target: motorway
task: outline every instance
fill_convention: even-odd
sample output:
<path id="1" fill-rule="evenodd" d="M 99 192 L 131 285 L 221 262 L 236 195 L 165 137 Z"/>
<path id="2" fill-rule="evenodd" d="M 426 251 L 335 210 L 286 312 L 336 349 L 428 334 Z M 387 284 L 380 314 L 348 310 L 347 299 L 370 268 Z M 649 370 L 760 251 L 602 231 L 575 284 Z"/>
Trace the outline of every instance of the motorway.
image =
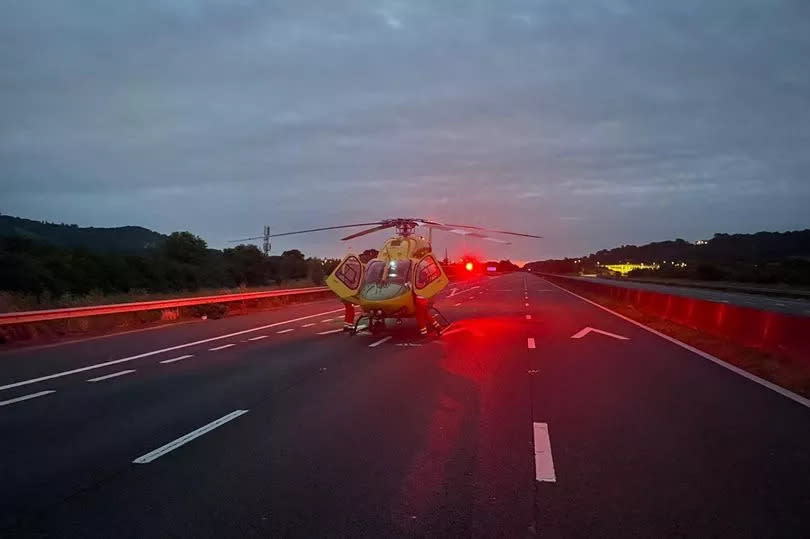
<path id="1" fill-rule="evenodd" d="M 791 298 L 739 292 L 730 292 L 705 288 L 688 287 L 614 279 L 609 279 L 593 277 L 565 277 L 590 282 L 596 282 L 612 286 L 643 290 L 688 297 L 760 310 L 803 316 L 810 316 L 810 299 Z"/>
<path id="2" fill-rule="evenodd" d="M 810 407 L 776 392 L 531 275 L 513 274 L 460 285 L 445 292 L 437 305 L 454 324 L 440 339 L 420 339 L 409 325 L 379 336 L 340 334 L 341 305 L 332 299 L 239 317 L 188 323 L 72 343 L 0 352 L 0 537 L 424 537 L 810 537 Z"/>

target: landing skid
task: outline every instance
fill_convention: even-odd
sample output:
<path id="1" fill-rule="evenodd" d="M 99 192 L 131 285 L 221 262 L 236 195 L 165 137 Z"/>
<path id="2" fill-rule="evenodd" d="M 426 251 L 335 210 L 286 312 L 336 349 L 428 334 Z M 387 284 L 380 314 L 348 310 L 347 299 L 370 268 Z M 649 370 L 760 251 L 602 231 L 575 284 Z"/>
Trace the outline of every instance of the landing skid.
<path id="1" fill-rule="evenodd" d="M 356 335 L 361 331 L 367 329 L 371 334 L 376 335 L 382 333 L 386 328 L 385 318 L 374 317 L 364 314 L 359 317 L 355 322 L 353 327 L 350 331 L 350 335 Z M 432 306 L 429 311 L 430 315 L 429 319 L 429 330 L 439 336 L 450 327 L 451 323 L 447 319 L 437 308 Z M 399 317 L 393 317 L 397 325 L 403 324 L 403 318 Z"/>

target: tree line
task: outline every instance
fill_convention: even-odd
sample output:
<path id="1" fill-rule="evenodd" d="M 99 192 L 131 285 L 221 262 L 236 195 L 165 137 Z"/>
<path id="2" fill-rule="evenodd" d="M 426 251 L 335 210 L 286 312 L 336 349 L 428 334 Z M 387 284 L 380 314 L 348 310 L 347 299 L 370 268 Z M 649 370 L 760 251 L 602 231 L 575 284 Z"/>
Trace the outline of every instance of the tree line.
<path id="1" fill-rule="evenodd" d="M 659 269 L 638 269 L 631 271 L 629 276 L 677 278 L 765 283 L 781 283 L 810 286 L 810 229 L 798 231 L 780 232 L 761 232 L 753 234 L 715 234 L 710 240 L 693 243 L 680 239 L 637 246 L 625 245 L 609 250 L 602 250 L 584 257 L 547 260 L 528 263 L 526 268 L 533 271 L 564 274 L 583 273 L 603 273 L 608 271 L 603 267 L 610 264 L 636 263 L 657 264 Z"/>
<path id="2" fill-rule="evenodd" d="M 308 258 L 298 250 L 293 249 L 276 256 L 267 256 L 254 245 L 241 245 L 223 250 L 209 249 L 205 241 L 189 232 L 176 232 L 169 235 L 158 247 L 135 254 L 65 247 L 20 236 L 0 237 L 0 290 L 40 296 L 47 293 L 52 298 L 66 294 L 81 295 L 100 290 L 103 294 L 137 292 L 156 293 L 191 291 L 208 288 L 229 288 L 263 286 L 282 283 L 292 280 L 308 279 L 319 286 L 340 261 L 335 259 Z"/>

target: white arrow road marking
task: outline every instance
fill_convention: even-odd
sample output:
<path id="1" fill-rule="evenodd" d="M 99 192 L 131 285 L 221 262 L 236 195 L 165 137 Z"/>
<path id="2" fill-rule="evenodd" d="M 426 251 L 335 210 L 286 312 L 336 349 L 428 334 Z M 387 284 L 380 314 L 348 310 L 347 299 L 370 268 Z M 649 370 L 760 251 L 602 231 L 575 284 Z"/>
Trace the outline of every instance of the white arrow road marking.
<path id="1" fill-rule="evenodd" d="M 339 329 L 330 330 L 316 333 L 319 335 L 328 335 L 337 333 L 345 331 L 341 328 L 337 328 Z"/>
<path id="2" fill-rule="evenodd" d="M 392 336 L 387 336 L 373 343 L 368 345 L 370 347 L 376 347 L 386 342 L 392 338 Z"/>
<path id="3" fill-rule="evenodd" d="M 579 339 L 583 337 L 592 332 L 598 333 L 606 336 L 614 338 L 620 340 L 629 340 L 629 338 L 619 335 L 608 332 L 594 328 L 586 327 L 570 337 L 574 339 Z"/>
<path id="4" fill-rule="evenodd" d="M 453 288 L 450 295 L 446 296 L 449 298 L 454 296 L 463 294 L 479 288 L 481 287 L 479 286 L 473 286 L 460 291 L 459 292 L 457 288 Z"/>
<path id="5" fill-rule="evenodd" d="M 442 332 L 441 336 L 445 336 L 465 332 L 469 333 L 476 337 L 484 337 L 485 335 L 478 331 L 469 328 L 463 327 L 459 328 L 449 329 L 450 325 Z"/>
<path id="6" fill-rule="evenodd" d="M 536 480 L 543 482 L 556 482 L 556 478 L 551 450 L 550 441 L 547 423 L 539 423 L 535 422 L 533 425 L 534 441 L 534 450 L 535 464 Z"/>

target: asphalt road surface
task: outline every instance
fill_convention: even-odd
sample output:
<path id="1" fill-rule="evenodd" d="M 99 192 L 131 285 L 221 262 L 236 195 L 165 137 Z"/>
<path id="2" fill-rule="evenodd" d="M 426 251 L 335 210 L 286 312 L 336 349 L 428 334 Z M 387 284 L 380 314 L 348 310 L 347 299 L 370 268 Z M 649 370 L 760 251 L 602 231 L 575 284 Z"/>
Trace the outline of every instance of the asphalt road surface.
<path id="1" fill-rule="evenodd" d="M 323 301 L 218 321 L 196 322 L 73 343 L 0 353 L 0 536 L 5 537 L 523 537 L 810 537 L 810 409 L 530 275 L 513 274 L 448 289 L 437 305 L 454 323 L 441 339 L 420 339 L 408 324 L 380 336 L 339 334 L 341 307 L 336 301 Z"/>
<path id="2" fill-rule="evenodd" d="M 761 310 L 777 312 L 802 316 L 810 316 L 810 299 L 790 298 L 738 292 L 729 292 L 704 288 L 683 287 L 652 283 L 646 283 L 634 281 L 622 281 L 615 279 L 609 279 L 590 277 L 567 277 L 587 281 L 603 283 L 607 285 L 628 288 L 645 290 L 694 298 Z"/>

